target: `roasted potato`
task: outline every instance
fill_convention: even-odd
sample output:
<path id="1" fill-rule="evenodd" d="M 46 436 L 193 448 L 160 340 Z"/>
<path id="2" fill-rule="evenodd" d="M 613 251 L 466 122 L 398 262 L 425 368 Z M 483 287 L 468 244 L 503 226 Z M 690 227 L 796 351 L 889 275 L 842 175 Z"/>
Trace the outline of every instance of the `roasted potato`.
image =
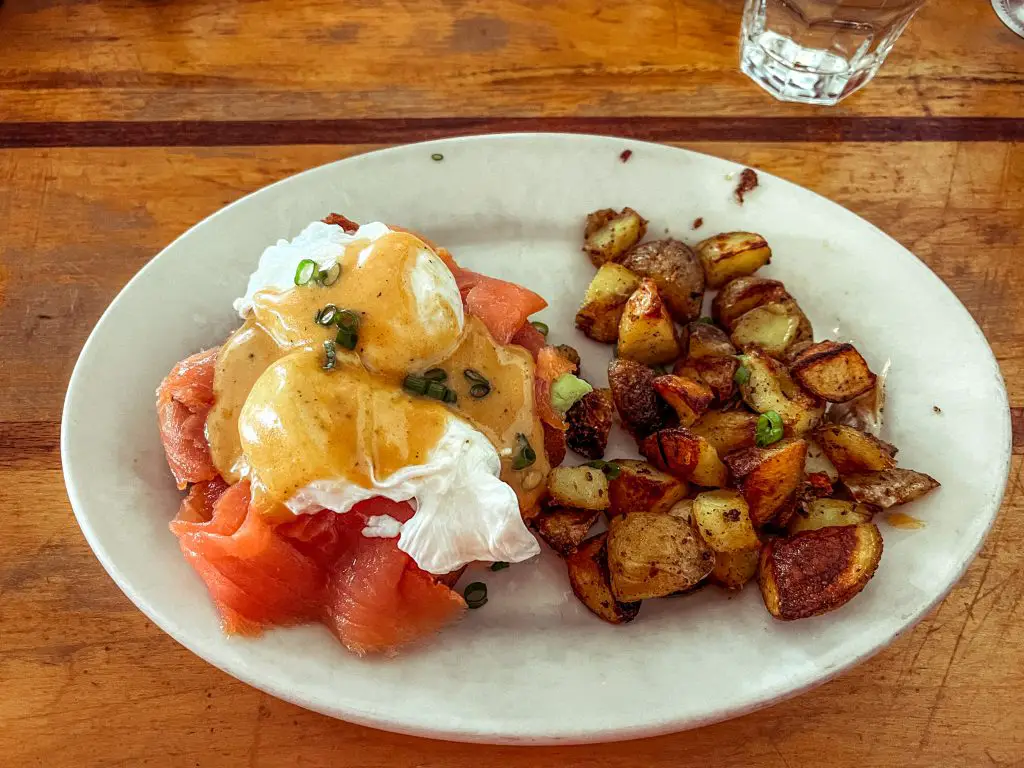
<path id="1" fill-rule="evenodd" d="M 825 475 L 831 483 L 837 482 L 839 478 L 838 471 L 825 454 L 817 443 L 812 440 L 807 440 L 808 446 L 807 457 L 805 461 L 805 473 L 809 475 L 820 473 Z"/>
<path id="2" fill-rule="evenodd" d="M 567 436 L 565 431 L 542 422 L 544 438 L 544 449 L 550 466 L 555 467 L 559 466 L 565 458 L 567 445 Z"/>
<path id="3" fill-rule="evenodd" d="M 584 465 L 577 467 L 558 467 L 549 472 L 547 488 L 550 497 L 555 504 L 576 509 L 599 511 L 607 509 L 609 505 L 608 480 L 603 472 Z"/>
<path id="4" fill-rule="evenodd" d="M 573 405 L 567 412 L 565 418 L 568 425 L 566 437 L 568 447 L 577 453 L 589 459 L 601 459 L 606 449 L 613 418 L 613 403 L 610 389 L 596 389 L 587 394 Z"/>
<path id="5" fill-rule="evenodd" d="M 631 360 L 616 358 L 609 363 L 608 376 L 613 402 L 625 427 L 634 437 L 642 438 L 664 426 L 672 416 L 672 412 L 668 405 L 659 398 L 653 386 L 653 381 L 656 375 L 649 367 Z"/>
<path id="6" fill-rule="evenodd" d="M 683 520 L 692 525 L 693 515 L 693 499 L 681 499 L 675 503 L 668 509 L 666 513 L 681 520 Z"/>
<path id="7" fill-rule="evenodd" d="M 658 365 L 670 362 L 680 356 L 681 350 L 676 328 L 653 280 L 645 278 L 626 303 L 618 328 L 618 356 L 648 365 Z"/>
<path id="8" fill-rule="evenodd" d="M 707 410 L 715 397 L 714 392 L 706 385 L 696 380 L 674 375 L 664 375 L 654 379 L 652 383 L 657 393 L 675 410 L 681 426 L 688 427 L 695 423 Z"/>
<path id="9" fill-rule="evenodd" d="M 670 515 L 651 512 L 639 511 L 613 518 L 610 522 L 607 543 L 608 566 L 612 590 L 617 600 L 629 602 L 664 596 L 690 588 L 705 578 L 714 567 L 714 554 L 688 523 Z"/>
<path id="10" fill-rule="evenodd" d="M 735 381 L 735 375 L 740 363 L 735 357 L 705 357 L 693 361 L 693 369 L 699 377 L 713 392 L 718 403 L 725 404 L 731 400 L 736 390 Z"/>
<path id="11" fill-rule="evenodd" d="M 738 481 L 748 505 L 752 522 L 759 528 L 772 521 L 794 501 L 794 495 L 803 477 L 807 445 L 806 441 L 798 439 L 785 439 L 765 448 L 754 447 L 732 453 L 725 457 L 725 461 L 734 478 Z"/>
<path id="12" fill-rule="evenodd" d="M 801 389 L 782 364 L 756 349 L 743 356 L 741 364 L 748 374 L 740 379 L 739 389 L 744 402 L 757 413 L 777 412 L 785 425 L 787 435 L 802 436 L 818 424 L 824 413 L 824 403 Z"/>
<path id="13" fill-rule="evenodd" d="M 706 439 L 715 449 L 721 457 L 736 450 L 754 447 L 758 415 L 744 411 L 709 411 L 689 429 L 694 433 Z"/>
<path id="14" fill-rule="evenodd" d="M 781 282 L 760 277 L 742 277 L 731 281 L 724 286 L 715 297 L 712 304 L 712 318 L 731 333 L 737 320 L 743 315 L 761 305 L 780 302 L 791 298 Z"/>
<path id="15" fill-rule="evenodd" d="M 638 613 L 641 603 L 635 602 L 624 603 L 617 601 L 611 589 L 607 559 L 607 533 L 603 533 L 582 543 L 566 560 L 570 584 L 574 593 L 583 605 L 600 618 L 612 624 L 623 624 L 632 621 Z"/>
<path id="16" fill-rule="evenodd" d="M 628 459 L 620 459 L 613 462 L 619 471 L 617 476 L 609 481 L 609 516 L 621 515 L 637 511 L 646 511 L 662 513 L 667 511 L 688 493 L 688 486 L 686 482 L 662 471 L 644 461 Z"/>
<path id="17" fill-rule="evenodd" d="M 689 247 L 677 240 L 668 239 L 638 244 L 616 261 L 638 276 L 653 279 L 671 315 L 678 323 L 686 323 L 700 316 L 705 284 L 704 272 L 697 258 Z"/>
<path id="18" fill-rule="evenodd" d="M 704 487 L 718 488 L 727 485 L 728 473 L 715 448 L 704 438 L 685 428 L 676 427 L 660 430 L 644 439 L 640 445 L 640 451 L 654 466 L 676 476 Z"/>
<path id="19" fill-rule="evenodd" d="M 793 620 L 826 613 L 843 605 L 861 591 L 874 574 L 882 555 L 883 543 L 878 529 L 872 522 L 855 525 L 823 528 L 802 532 L 790 538 L 770 540 L 762 551 L 759 567 L 759 580 L 764 603 L 773 617 L 784 620 Z"/>
<path id="20" fill-rule="evenodd" d="M 589 214 L 586 220 L 583 249 L 595 267 L 600 267 L 607 262 L 615 260 L 642 239 L 645 234 L 648 222 L 635 211 L 628 207 L 617 213 L 611 209 L 602 209 Z"/>
<path id="21" fill-rule="evenodd" d="M 716 552 L 736 552 L 755 549 L 761 545 L 751 520 L 749 506 L 743 495 L 739 491 L 722 489 L 698 494 L 694 500 L 692 510 L 692 524 L 711 548 Z"/>
<path id="22" fill-rule="evenodd" d="M 889 365 L 888 362 L 882 372 L 877 375 L 874 386 L 865 393 L 845 403 L 835 403 L 829 409 L 826 416 L 828 422 L 850 426 L 877 437 L 881 430 L 886 397 L 886 389 L 885 384 Z"/>
<path id="23" fill-rule="evenodd" d="M 871 390 L 875 386 L 876 377 L 870 370 L 867 363 L 852 344 L 823 341 L 807 346 L 791 359 L 790 370 L 792 376 L 805 390 L 827 401 L 839 403 L 849 401 Z"/>
<path id="24" fill-rule="evenodd" d="M 810 340 L 812 333 L 810 324 L 803 312 L 793 300 L 787 300 L 759 306 L 742 315 L 736 320 L 730 337 L 733 344 L 744 351 L 757 348 L 776 358 L 783 358 L 791 347 L 797 343 Z"/>
<path id="25" fill-rule="evenodd" d="M 715 564 L 708 580 L 730 590 L 738 590 L 756 576 L 758 569 L 760 557 L 760 548 L 735 552 L 715 552 Z"/>
<path id="26" fill-rule="evenodd" d="M 771 261 L 771 250 L 766 240 L 760 235 L 744 232 L 731 232 L 717 235 L 707 239 L 698 244 L 695 249 L 704 269 L 707 287 L 716 289 L 721 287 L 733 279 L 751 275 Z"/>
<path id="27" fill-rule="evenodd" d="M 614 343 L 618 337 L 619 324 L 627 301 L 639 286 L 641 280 L 626 268 L 614 263 L 607 263 L 600 268 L 588 287 L 582 304 L 575 317 L 575 326 L 594 341 Z"/>
<path id="28" fill-rule="evenodd" d="M 687 326 L 689 335 L 688 361 L 693 361 L 710 357 L 716 358 L 731 357 L 736 354 L 736 350 L 725 331 L 710 323 L 702 321 L 694 321 Z"/>
<path id="29" fill-rule="evenodd" d="M 873 436 L 849 426 L 832 424 L 820 425 L 812 434 L 814 439 L 840 475 L 868 471 L 878 471 L 890 469 L 896 465 L 896 447 Z"/>
<path id="30" fill-rule="evenodd" d="M 926 474 L 907 469 L 894 468 L 881 471 L 849 474 L 842 477 L 842 482 L 854 500 L 885 509 L 913 501 L 923 496 L 941 485 L 938 481 Z"/>
<path id="31" fill-rule="evenodd" d="M 563 507 L 549 507 L 530 522 L 538 534 L 550 547 L 561 555 L 566 556 L 573 552 L 583 541 L 600 515 L 598 511 L 575 509 Z"/>
<path id="32" fill-rule="evenodd" d="M 871 521 L 875 510 L 867 505 L 845 500 L 826 498 L 819 498 L 800 505 L 788 523 L 787 530 L 791 535 L 803 531 L 835 526 L 854 525 Z"/>

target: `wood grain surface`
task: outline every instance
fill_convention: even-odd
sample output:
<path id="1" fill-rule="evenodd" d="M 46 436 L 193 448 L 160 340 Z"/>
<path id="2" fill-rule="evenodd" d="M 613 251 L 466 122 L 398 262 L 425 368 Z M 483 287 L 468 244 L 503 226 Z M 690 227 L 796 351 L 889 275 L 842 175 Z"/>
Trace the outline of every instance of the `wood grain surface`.
<path id="1" fill-rule="evenodd" d="M 0 10 L 0 522 L 0 766 L 425 766 L 447 768 L 686 766 L 796 768 L 1024 766 L 1024 295 L 1024 42 L 999 24 L 986 0 L 935 0 L 912 25 L 875 82 L 834 110 L 775 103 L 736 71 L 739 0 L 659 0 L 619 4 L 582 0 L 348 0 L 9 0 Z M 832 198 L 884 229 L 920 256 L 956 292 L 983 329 L 1002 366 L 1012 405 L 1015 456 L 1003 511 L 977 560 L 941 607 L 875 658 L 810 693 L 737 720 L 687 733 L 622 744 L 532 749 L 458 745 L 387 734 L 315 715 L 251 689 L 206 664 L 159 631 L 120 593 L 95 559 L 74 522 L 59 470 L 59 422 L 64 390 L 80 346 L 105 306 L 136 270 L 184 229 L 252 190 L 306 168 L 387 144 L 444 135 L 501 130 L 589 130 L 670 142 L 763 168 Z"/>

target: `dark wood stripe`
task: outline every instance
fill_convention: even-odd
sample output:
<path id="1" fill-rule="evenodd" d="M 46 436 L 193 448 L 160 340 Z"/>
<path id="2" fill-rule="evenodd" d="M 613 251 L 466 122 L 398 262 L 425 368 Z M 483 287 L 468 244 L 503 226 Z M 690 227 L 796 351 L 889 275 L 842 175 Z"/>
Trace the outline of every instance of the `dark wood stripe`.
<path id="1" fill-rule="evenodd" d="M 0 469 L 17 469 L 48 470 L 59 469 L 61 465 L 59 444 L 60 440 L 60 426 L 56 422 L 0 422 Z"/>
<path id="2" fill-rule="evenodd" d="M 36 122 L 0 123 L 0 148 L 75 147 L 232 146 L 322 144 L 394 144 L 470 134 L 532 131 L 606 134 L 653 141 L 820 142 L 960 141 L 977 142 L 1024 141 L 1024 118 L 903 118 L 875 117 L 779 118 L 751 117 L 521 117 L 454 117 L 446 118 L 262 121 Z"/>
<path id="3" fill-rule="evenodd" d="M 1012 452 L 1015 454 L 1024 454 L 1024 407 L 1010 407 L 1011 418 L 1012 440 Z"/>

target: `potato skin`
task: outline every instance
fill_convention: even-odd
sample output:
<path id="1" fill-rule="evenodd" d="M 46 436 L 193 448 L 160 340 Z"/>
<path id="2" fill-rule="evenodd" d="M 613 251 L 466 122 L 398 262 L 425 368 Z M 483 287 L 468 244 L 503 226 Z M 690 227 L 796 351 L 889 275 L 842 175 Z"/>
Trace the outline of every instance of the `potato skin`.
<path id="1" fill-rule="evenodd" d="M 712 303 L 712 316 L 716 322 L 731 332 L 740 317 L 753 309 L 764 304 L 780 302 L 791 298 L 781 282 L 765 278 L 751 276 L 738 278 L 727 283 L 718 293 Z"/>
<path id="2" fill-rule="evenodd" d="M 707 322 L 695 321 L 688 324 L 689 339 L 688 360 L 692 361 L 709 357 L 730 357 L 736 354 L 736 349 L 725 332 L 720 328 Z"/>
<path id="3" fill-rule="evenodd" d="M 676 412 L 680 425 L 684 427 L 689 427 L 697 421 L 707 410 L 715 398 L 714 392 L 703 382 L 685 377 L 674 375 L 663 375 L 654 379 L 652 383 L 657 392 Z"/>
<path id="4" fill-rule="evenodd" d="M 698 259 L 690 248 L 678 240 L 666 239 L 639 244 L 624 254 L 617 262 L 638 276 L 652 279 L 657 285 L 658 290 L 664 300 L 673 319 L 680 323 L 686 323 L 699 317 L 705 288 L 705 275 Z"/>
<path id="5" fill-rule="evenodd" d="M 650 368 L 637 362 L 616 357 L 609 363 L 608 376 L 613 402 L 625 427 L 634 437 L 641 438 L 659 429 L 668 422 L 672 415 L 671 409 L 658 396 L 653 386 L 653 381 L 656 375 Z"/>
<path id="6" fill-rule="evenodd" d="M 548 508 L 530 522 L 542 539 L 555 551 L 564 557 L 574 552 L 583 541 L 600 515 L 598 511 L 574 509 L 556 506 Z"/>
<path id="7" fill-rule="evenodd" d="M 610 389 L 596 389 L 586 395 L 574 404 L 566 413 L 567 430 L 565 434 L 568 447 L 580 455 L 593 460 L 602 458 L 606 449 L 613 420 L 613 403 Z"/>
<path id="8" fill-rule="evenodd" d="M 708 288 L 719 288 L 731 280 L 736 278 L 750 275 L 771 261 L 771 250 L 766 240 L 758 234 L 745 232 L 729 232 L 716 235 L 703 241 L 696 246 L 696 251 L 704 267 Z"/>
<path id="9" fill-rule="evenodd" d="M 710 411 L 690 427 L 691 431 L 705 438 L 716 450 L 721 457 L 741 449 L 754 447 L 759 416 L 743 410 L 734 411 Z"/>
<path id="10" fill-rule="evenodd" d="M 842 477 L 842 482 L 856 501 L 886 509 L 918 499 L 941 485 L 938 481 L 926 474 L 903 468 L 893 468 L 884 471 L 849 474 Z"/>
<path id="11" fill-rule="evenodd" d="M 566 560 L 569 579 L 572 590 L 581 603 L 602 620 L 612 624 L 622 624 L 630 622 L 636 617 L 641 605 L 640 601 L 623 603 L 616 600 L 611 588 L 607 559 L 607 533 L 602 533 L 583 542 Z"/>
<path id="12" fill-rule="evenodd" d="M 877 527 L 870 522 L 851 526 L 829 527 L 803 532 L 786 539 L 774 539 L 768 542 L 762 551 L 759 567 L 759 578 L 764 603 L 773 617 L 783 620 L 794 620 L 822 614 L 840 607 L 856 596 L 873 576 L 880 560 L 884 543 Z"/>
<path id="13" fill-rule="evenodd" d="M 876 376 L 870 370 L 865 360 L 852 344 L 825 340 L 805 347 L 791 358 L 790 372 L 803 388 L 816 396 L 828 401 L 838 403 L 847 402 L 869 391 L 875 386 Z"/>

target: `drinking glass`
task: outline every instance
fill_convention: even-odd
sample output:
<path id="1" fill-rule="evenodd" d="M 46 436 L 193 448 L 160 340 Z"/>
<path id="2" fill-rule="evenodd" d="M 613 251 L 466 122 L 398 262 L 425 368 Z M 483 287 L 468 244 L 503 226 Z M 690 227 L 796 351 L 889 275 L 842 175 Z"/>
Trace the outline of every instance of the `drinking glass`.
<path id="1" fill-rule="evenodd" d="M 759 85 L 780 100 L 814 104 L 832 105 L 864 86 L 878 71 L 896 40 L 925 0 L 746 0 L 741 35 L 741 69 Z"/>

